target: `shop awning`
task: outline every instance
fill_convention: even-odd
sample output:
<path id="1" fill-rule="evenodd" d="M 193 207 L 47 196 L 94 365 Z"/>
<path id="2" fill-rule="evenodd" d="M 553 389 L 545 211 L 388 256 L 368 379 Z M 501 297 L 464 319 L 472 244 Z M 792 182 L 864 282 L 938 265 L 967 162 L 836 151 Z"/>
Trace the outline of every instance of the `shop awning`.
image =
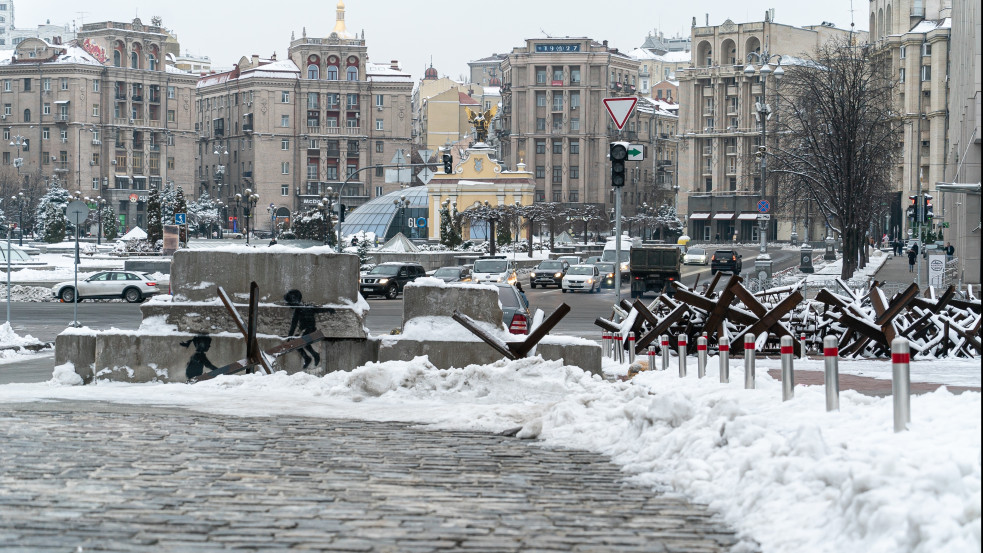
<path id="1" fill-rule="evenodd" d="M 738 220 L 756 220 L 758 215 L 757 213 L 742 213 L 737 216 Z"/>
<path id="2" fill-rule="evenodd" d="M 718 213 L 713 216 L 713 220 L 729 220 L 733 219 L 735 214 L 732 212 L 721 212 L 723 213 Z"/>
<path id="3" fill-rule="evenodd" d="M 707 213 L 704 212 L 700 213 L 694 213 L 689 216 L 690 221 L 691 220 L 705 220 L 710 218 L 710 213 Z"/>

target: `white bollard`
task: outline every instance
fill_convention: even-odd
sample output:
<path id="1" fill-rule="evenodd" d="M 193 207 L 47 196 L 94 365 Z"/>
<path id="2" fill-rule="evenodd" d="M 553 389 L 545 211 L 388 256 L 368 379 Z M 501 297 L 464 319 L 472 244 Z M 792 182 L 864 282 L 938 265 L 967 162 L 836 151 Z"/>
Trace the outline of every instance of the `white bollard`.
<path id="1" fill-rule="evenodd" d="M 662 370 L 667 370 L 669 365 L 670 356 L 669 347 L 669 339 L 668 335 L 662 335 L 660 339 L 661 344 L 662 362 Z"/>
<path id="2" fill-rule="evenodd" d="M 891 344 L 892 356 L 892 391 L 894 410 L 894 432 L 900 432 L 906 429 L 911 420 L 910 411 L 910 346 L 907 338 L 899 337 L 893 340 Z"/>
<path id="3" fill-rule="evenodd" d="M 615 332 L 614 344 L 616 355 L 616 359 L 619 364 L 624 363 L 624 338 L 621 332 Z"/>
<path id="4" fill-rule="evenodd" d="M 648 346 L 648 358 L 649 370 L 655 370 L 655 363 L 656 359 L 655 346 Z"/>
<path id="5" fill-rule="evenodd" d="M 825 366 L 826 410 L 828 411 L 839 410 L 839 401 L 838 396 L 839 392 L 838 375 L 838 341 L 835 335 L 827 335 L 823 341 L 823 351 Z"/>
<path id="6" fill-rule="evenodd" d="M 794 372 L 793 363 L 794 355 L 793 338 L 790 336 L 781 336 L 780 347 L 782 374 L 782 381 L 783 401 L 787 401 L 794 398 Z"/>
<path id="7" fill-rule="evenodd" d="M 604 331 L 602 333 L 602 357 L 611 357 L 610 340 L 610 332 Z"/>
<path id="8" fill-rule="evenodd" d="M 687 334 L 678 334 L 678 357 L 679 377 L 682 378 L 686 376 L 687 371 L 686 367 L 687 345 Z"/>
<path id="9" fill-rule="evenodd" d="M 725 328 L 722 325 L 719 333 L 718 334 L 718 351 L 719 373 L 720 383 L 729 383 L 729 338 Z"/>
<path id="10" fill-rule="evenodd" d="M 806 336 L 803 332 L 799 337 L 800 351 L 800 359 L 806 359 Z"/>
<path id="11" fill-rule="evenodd" d="M 628 332 L 628 350 L 627 348 L 628 355 L 628 361 L 630 364 L 635 362 L 636 353 L 635 350 L 635 340 L 636 340 L 634 332 Z"/>
<path id="12" fill-rule="evenodd" d="M 744 354 L 745 384 L 745 389 L 755 389 L 755 336 L 749 333 L 745 335 Z"/>
<path id="13" fill-rule="evenodd" d="M 706 373 L 707 353 L 707 336 L 700 336 L 697 341 L 698 378 L 703 379 Z"/>

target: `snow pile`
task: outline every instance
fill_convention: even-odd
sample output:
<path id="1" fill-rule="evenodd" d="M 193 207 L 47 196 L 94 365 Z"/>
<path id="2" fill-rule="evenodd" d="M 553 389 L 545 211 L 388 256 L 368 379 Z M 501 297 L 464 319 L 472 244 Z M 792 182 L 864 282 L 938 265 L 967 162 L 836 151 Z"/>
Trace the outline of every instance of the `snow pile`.
<path id="1" fill-rule="evenodd" d="M 52 289 L 47 287 L 16 285 L 11 285 L 10 290 L 11 301 L 20 302 L 44 302 L 55 301 L 53 294 Z M 7 286 L 0 286 L 0 301 L 5 301 L 7 298 Z"/>
<path id="2" fill-rule="evenodd" d="M 9 322 L 5 322 L 0 327 L 0 348 L 21 347 L 21 346 L 36 345 L 41 343 L 39 340 L 30 335 L 26 335 L 22 337 L 14 331 Z"/>
<path id="3" fill-rule="evenodd" d="M 57 385 L 58 377 L 46 384 L 0 386 L 0 402 L 62 398 L 173 405 L 221 415 L 253 416 L 258 403 L 266 416 L 288 415 L 429 423 L 438 427 L 498 431 L 520 427 L 519 437 L 539 438 L 550 445 L 583 448 L 608 454 L 638 481 L 656 488 L 673 488 L 719 511 L 748 543 L 757 542 L 764 553 L 913 552 L 980 551 L 981 527 L 981 394 L 970 392 L 955 396 L 944 390 L 911 398 L 911 430 L 894 434 L 891 400 L 847 391 L 840 395 L 841 411 L 826 414 L 824 388 L 798 386 L 794 400 L 781 402 L 781 386 L 760 367 L 756 390 L 742 390 L 740 362 L 732 363 L 731 385 L 719 385 L 715 360 L 709 364 L 706 379 L 678 378 L 675 371 L 646 371 L 627 382 L 606 381 L 576 368 L 535 358 L 439 371 L 423 357 L 407 362 L 372 363 L 349 372 L 335 372 L 319 378 L 306 374 L 245 375 L 219 378 L 194 385 L 101 383 L 83 387 Z M 608 374 L 623 372 L 624 365 L 607 365 Z"/>

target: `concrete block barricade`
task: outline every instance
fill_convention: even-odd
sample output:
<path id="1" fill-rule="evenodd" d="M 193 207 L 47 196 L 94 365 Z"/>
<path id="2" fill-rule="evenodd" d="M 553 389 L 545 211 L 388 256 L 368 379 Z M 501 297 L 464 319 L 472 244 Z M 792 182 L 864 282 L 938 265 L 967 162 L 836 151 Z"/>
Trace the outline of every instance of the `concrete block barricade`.
<path id="1" fill-rule="evenodd" d="M 282 301 L 285 294 L 291 290 L 301 291 L 303 303 L 317 305 L 340 305 L 358 302 L 359 259 L 355 255 L 333 253 L 329 248 L 314 248 L 303 250 L 282 246 L 251 248 L 243 246 L 230 246 L 208 250 L 179 250 L 174 254 L 171 270 L 170 283 L 175 302 L 190 301 L 209 301 L 217 298 L 217 287 L 222 286 L 236 302 L 245 302 L 248 298 L 250 281 L 259 283 L 260 303 L 272 303 Z"/>
<path id="2" fill-rule="evenodd" d="M 403 325 L 413 319 L 423 317 L 448 317 L 457 311 L 478 322 L 483 322 L 498 328 L 503 328 L 503 313 L 496 287 L 482 284 L 448 284 L 433 278 L 421 278 L 406 285 L 403 292 Z"/>
<path id="3" fill-rule="evenodd" d="M 202 334 L 225 332 L 238 332 L 238 328 L 226 309 L 218 300 L 208 302 L 171 302 L 151 301 L 141 305 L 143 318 L 164 317 L 164 322 L 176 326 L 178 331 Z M 324 335 L 334 338 L 352 338 L 365 339 L 367 335 L 364 326 L 364 319 L 358 310 L 348 306 L 304 306 L 299 309 L 309 309 L 315 325 Z M 294 319 L 297 308 L 289 305 L 278 305 L 260 304 L 258 310 L 257 333 L 287 337 Z M 248 305 L 236 304 L 236 308 L 243 320 L 247 318 Z"/>

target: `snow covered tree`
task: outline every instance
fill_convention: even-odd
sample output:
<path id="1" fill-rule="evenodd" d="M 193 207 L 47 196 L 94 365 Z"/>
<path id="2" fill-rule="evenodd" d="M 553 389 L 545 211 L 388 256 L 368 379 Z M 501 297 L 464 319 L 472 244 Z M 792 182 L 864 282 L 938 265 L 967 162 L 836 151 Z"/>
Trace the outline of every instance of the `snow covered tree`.
<path id="1" fill-rule="evenodd" d="M 312 208 L 294 217 L 292 224 L 292 231 L 298 239 L 319 241 L 330 245 L 335 245 L 335 238 L 330 214 L 325 220 L 325 215 L 323 211 L 317 208 Z"/>
<path id="2" fill-rule="evenodd" d="M 151 188 L 148 196 L 147 207 L 147 227 L 146 231 L 148 236 L 147 241 L 151 244 L 156 244 L 158 240 L 162 240 L 163 236 L 161 194 L 157 188 Z"/>
<path id="3" fill-rule="evenodd" d="M 362 239 L 359 242 L 357 248 L 357 254 L 359 258 L 361 267 L 371 263 L 372 259 L 369 255 L 369 242 L 367 238 L 363 235 Z"/>
<path id="4" fill-rule="evenodd" d="M 458 247 L 461 244 L 462 240 L 459 226 L 450 212 L 450 203 L 445 201 L 440 212 L 440 231 L 441 235 L 440 240 L 441 244 L 451 249 Z"/>
<path id="5" fill-rule="evenodd" d="M 70 224 L 64 211 L 71 200 L 70 193 L 57 183 L 53 183 L 39 201 L 37 210 L 38 218 L 35 227 L 35 234 L 51 244 L 62 241 L 70 228 Z M 56 227 L 49 232 L 48 226 L 52 224 Z"/>
<path id="6" fill-rule="evenodd" d="M 187 209 L 187 218 L 189 227 L 193 228 L 198 233 L 210 236 L 212 229 L 220 224 L 220 217 L 215 200 L 211 199 L 206 190 L 195 200 L 188 204 Z"/>
<path id="7" fill-rule="evenodd" d="M 114 240 L 118 235 L 118 221 L 116 213 L 112 205 L 112 202 L 107 202 L 102 211 L 102 230 L 104 238 L 108 240 Z"/>
<path id="8" fill-rule="evenodd" d="M 182 187 L 177 187 L 174 202 L 173 213 L 185 213 L 187 218 L 188 206 L 183 191 Z M 188 225 L 184 225 L 179 228 L 179 241 L 186 244 L 188 240 Z M 168 224 L 174 224 L 173 214 L 172 215 L 170 220 L 163 219 Z"/>
<path id="9" fill-rule="evenodd" d="M 162 224 L 173 224 L 174 219 L 173 215 L 175 211 L 177 192 L 173 184 L 167 184 L 160 192 L 160 201 L 159 199 Z"/>
<path id="10" fill-rule="evenodd" d="M 10 230 L 7 226 L 6 216 L 1 208 L 0 211 L 0 225 L 4 230 L 3 238 L 6 238 Z"/>

